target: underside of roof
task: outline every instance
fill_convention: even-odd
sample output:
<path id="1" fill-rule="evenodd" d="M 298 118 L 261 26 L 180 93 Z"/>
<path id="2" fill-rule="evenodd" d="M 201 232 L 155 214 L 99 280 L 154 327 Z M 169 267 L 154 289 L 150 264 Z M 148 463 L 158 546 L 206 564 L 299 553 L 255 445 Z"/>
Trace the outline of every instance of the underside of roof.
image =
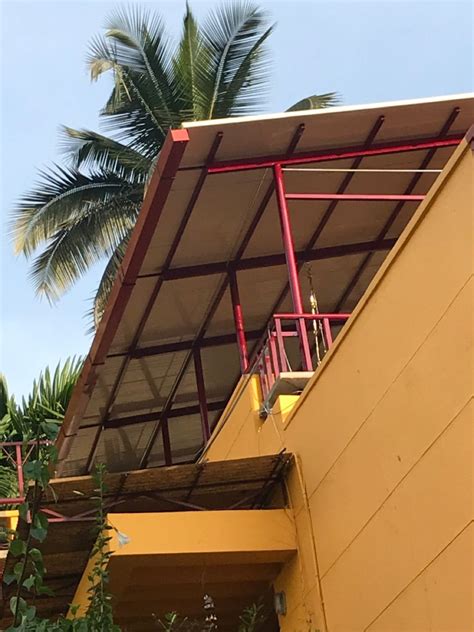
<path id="1" fill-rule="evenodd" d="M 59 441 L 61 475 L 87 474 L 96 459 L 106 463 L 110 472 L 165 465 L 167 449 L 174 464 L 194 461 L 203 445 L 201 388 L 205 390 L 207 416 L 212 429 L 222 412 L 241 374 L 229 280 L 236 274 L 250 356 L 255 351 L 274 312 L 293 312 L 274 187 L 273 166 L 279 162 L 283 170 L 305 311 L 310 311 L 308 270 L 311 275 L 321 312 L 351 312 L 414 212 L 472 122 L 473 98 L 468 94 L 427 100 L 190 124 L 169 133 L 147 192 L 140 217 L 111 297 L 68 410 Z M 196 360 L 202 364 L 202 381 L 196 380 Z"/>

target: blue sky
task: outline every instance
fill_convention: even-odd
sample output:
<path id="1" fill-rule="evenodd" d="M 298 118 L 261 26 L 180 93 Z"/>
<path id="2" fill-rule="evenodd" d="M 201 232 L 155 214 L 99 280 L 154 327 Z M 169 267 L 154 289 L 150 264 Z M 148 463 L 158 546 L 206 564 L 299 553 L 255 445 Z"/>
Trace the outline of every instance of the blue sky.
<path id="1" fill-rule="evenodd" d="M 110 90 L 108 78 L 91 85 L 85 66 L 87 46 L 91 36 L 100 32 L 108 13 L 119 3 L 101 2 L 0 0 L 1 34 L 0 54 L 1 60 L 1 204 L 0 371 L 6 374 L 12 391 L 18 396 L 28 392 L 33 380 L 46 365 L 54 366 L 69 355 L 86 354 L 91 341 L 84 316 L 101 273 L 100 268 L 95 269 L 54 307 L 35 297 L 28 275 L 28 263 L 13 256 L 6 225 L 13 203 L 35 180 L 38 168 L 60 158 L 57 130 L 60 124 L 94 129 L 98 127 L 98 112 Z M 417 0 L 388 2 L 291 1 L 259 2 L 268 9 L 278 24 L 270 43 L 273 60 L 273 80 L 267 108 L 269 112 L 281 111 L 308 94 L 339 90 L 346 105 L 467 92 L 472 90 L 472 6 L 470 2 Z M 179 32 L 185 1 L 162 1 L 142 4 L 160 11 L 174 37 Z M 198 17 L 203 16 L 216 3 L 195 1 L 190 3 Z"/>

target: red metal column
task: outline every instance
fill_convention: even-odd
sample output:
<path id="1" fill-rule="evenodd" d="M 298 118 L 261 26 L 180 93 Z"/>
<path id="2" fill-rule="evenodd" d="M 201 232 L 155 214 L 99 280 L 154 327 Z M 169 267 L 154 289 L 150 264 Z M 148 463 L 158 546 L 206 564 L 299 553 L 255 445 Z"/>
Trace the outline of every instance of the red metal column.
<path id="1" fill-rule="evenodd" d="M 21 444 L 17 444 L 15 447 L 16 455 L 17 478 L 18 480 L 18 490 L 19 496 L 21 499 L 24 495 L 24 483 L 23 468 L 22 455 Z"/>
<path id="2" fill-rule="evenodd" d="M 210 437 L 210 431 L 209 427 L 207 403 L 206 396 L 202 363 L 200 348 L 194 348 L 193 355 L 195 372 L 201 418 L 202 432 L 205 445 Z"/>
<path id="3" fill-rule="evenodd" d="M 276 164 L 273 169 L 278 208 L 284 248 L 289 277 L 289 282 L 292 298 L 294 312 L 301 314 L 304 312 L 298 275 L 298 270 L 296 260 L 291 226 L 285 192 L 282 169 L 280 164 Z M 307 333 L 304 321 L 298 325 L 303 365 L 306 371 L 312 371 L 312 366 L 311 359 L 308 354 L 309 345 L 307 337 Z"/>
<path id="4" fill-rule="evenodd" d="M 229 284 L 231 296 L 235 328 L 240 358 L 241 369 L 242 373 L 246 373 L 249 365 L 248 358 L 248 353 L 242 309 L 235 270 L 230 270 L 228 274 Z"/>

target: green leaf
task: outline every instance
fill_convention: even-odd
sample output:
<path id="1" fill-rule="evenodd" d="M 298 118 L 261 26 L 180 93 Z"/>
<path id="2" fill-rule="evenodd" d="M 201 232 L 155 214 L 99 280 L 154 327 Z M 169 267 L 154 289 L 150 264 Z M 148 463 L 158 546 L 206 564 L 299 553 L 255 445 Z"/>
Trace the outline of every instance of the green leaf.
<path id="1" fill-rule="evenodd" d="M 24 541 L 20 539 L 16 539 L 11 542 L 9 550 L 11 554 L 15 557 L 19 557 L 24 554 L 26 550 L 26 546 Z"/>
<path id="2" fill-rule="evenodd" d="M 14 596 L 10 598 L 10 609 L 13 614 L 17 613 L 16 612 L 17 606 L 18 603 L 18 610 L 20 614 L 26 614 L 26 612 L 28 608 L 28 606 L 26 602 L 23 598 Z"/>
<path id="3" fill-rule="evenodd" d="M 35 584 L 35 576 L 33 575 L 31 575 L 23 581 L 23 587 L 27 589 L 27 590 L 31 590 L 31 589 Z"/>
<path id="4" fill-rule="evenodd" d="M 17 580 L 16 575 L 13 573 L 5 573 L 3 577 L 3 581 L 6 585 L 10 585 Z"/>
<path id="5" fill-rule="evenodd" d="M 40 550 L 36 548 L 31 548 L 29 551 L 29 557 L 30 557 L 32 561 L 37 562 L 41 561 L 44 559 Z"/>
<path id="6" fill-rule="evenodd" d="M 32 525 L 31 530 L 31 536 L 40 542 L 44 541 L 47 535 L 48 525 L 48 521 L 46 515 L 39 513 L 35 515 L 33 527 Z"/>
<path id="7" fill-rule="evenodd" d="M 331 92 L 318 95 L 313 95 L 297 102 L 287 110 L 288 112 L 295 111 L 300 111 L 326 108 L 335 106 L 340 103 L 340 95 L 336 92 Z"/>

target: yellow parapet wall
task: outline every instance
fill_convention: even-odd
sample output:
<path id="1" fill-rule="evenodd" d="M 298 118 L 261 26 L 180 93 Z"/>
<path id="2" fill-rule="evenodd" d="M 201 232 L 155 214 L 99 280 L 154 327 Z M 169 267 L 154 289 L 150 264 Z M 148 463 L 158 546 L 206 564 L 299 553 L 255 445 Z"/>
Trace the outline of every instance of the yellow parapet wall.
<path id="1" fill-rule="evenodd" d="M 285 566 L 275 585 L 287 593 L 288 614 L 280 619 L 281 631 L 307 630 L 306 621 L 311 620 L 314 628 L 331 632 L 404 632 L 473 630 L 472 590 L 473 528 L 472 464 L 473 460 L 472 419 L 474 337 L 472 322 L 474 288 L 473 273 L 474 154 L 469 142 L 463 141 L 443 170 L 370 285 L 341 334 L 296 402 L 278 401 L 264 423 L 258 417 L 257 385 L 249 381 L 239 401 L 233 401 L 225 426 L 219 424 L 203 459 L 230 459 L 285 448 L 296 456 L 299 472 L 290 474 L 289 495 L 295 516 L 299 555 Z M 295 483 L 301 473 L 301 494 Z"/>

